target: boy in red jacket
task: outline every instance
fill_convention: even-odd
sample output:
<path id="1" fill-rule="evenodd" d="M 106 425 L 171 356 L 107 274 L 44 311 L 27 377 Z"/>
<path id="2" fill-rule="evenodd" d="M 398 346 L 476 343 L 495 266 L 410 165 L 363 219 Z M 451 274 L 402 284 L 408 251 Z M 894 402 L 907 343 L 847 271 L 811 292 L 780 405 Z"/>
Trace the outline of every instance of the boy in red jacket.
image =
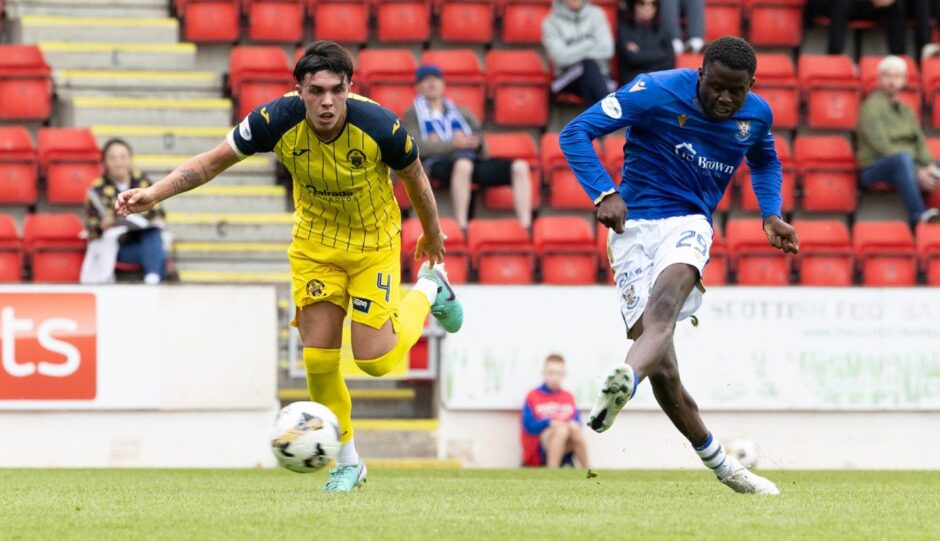
<path id="1" fill-rule="evenodd" d="M 560 388 L 566 373 L 564 360 L 560 355 L 552 354 L 546 358 L 543 374 L 545 382 L 539 387 L 528 392 L 522 412 L 522 424 L 521 435 L 524 466 L 544 466 L 556 468 L 563 464 L 574 465 L 571 458 L 576 458 L 579 465 L 585 468 L 589 467 L 586 445 L 581 429 L 580 416 L 573 396 L 567 391 Z"/>

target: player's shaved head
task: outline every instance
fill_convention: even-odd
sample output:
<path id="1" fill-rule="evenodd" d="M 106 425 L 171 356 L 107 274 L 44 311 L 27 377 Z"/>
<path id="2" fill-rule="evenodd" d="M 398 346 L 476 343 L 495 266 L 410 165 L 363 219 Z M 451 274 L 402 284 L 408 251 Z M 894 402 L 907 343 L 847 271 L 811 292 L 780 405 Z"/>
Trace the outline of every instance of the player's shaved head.
<path id="1" fill-rule="evenodd" d="M 324 70 L 332 72 L 340 76 L 345 75 L 346 82 L 352 81 L 353 65 L 352 60 L 347 51 L 333 41 L 319 40 L 313 42 L 306 47 L 303 56 L 297 61 L 293 73 L 294 77 L 298 84 L 302 84 L 306 74 L 313 74 Z"/>
<path id="2" fill-rule="evenodd" d="M 708 45 L 705 51 L 702 68 L 706 70 L 711 63 L 718 62 L 733 70 L 745 70 L 751 78 L 755 75 L 757 65 L 756 54 L 752 46 L 742 38 L 731 36 L 727 36 L 717 39 Z"/>

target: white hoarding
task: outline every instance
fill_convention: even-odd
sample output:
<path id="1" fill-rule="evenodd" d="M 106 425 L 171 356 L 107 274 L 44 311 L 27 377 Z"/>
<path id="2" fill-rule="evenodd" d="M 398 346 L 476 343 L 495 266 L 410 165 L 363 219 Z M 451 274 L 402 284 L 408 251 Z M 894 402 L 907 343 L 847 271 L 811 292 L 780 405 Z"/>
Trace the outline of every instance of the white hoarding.
<path id="1" fill-rule="evenodd" d="M 687 320 L 676 325 L 676 345 L 683 382 L 704 410 L 940 410 L 940 290 L 928 288 L 731 288 L 710 288 L 698 314 L 701 324 L 696 328 Z M 549 352 L 561 353 L 569 361 L 567 386 L 582 408 L 590 408 L 603 376 L 624 359 L 630 345 L 619 313 L 617 291 L 612 287 L 467 287 L 460 288 L 467 321 L 461 331 L 444 339 L 442 399 L 449 409 L 519 409 L 527 391 L 540 384 L 541 362 Z M 643 382 L 630 408 L 652 409 L 657 407 L 648 383 Z"/>

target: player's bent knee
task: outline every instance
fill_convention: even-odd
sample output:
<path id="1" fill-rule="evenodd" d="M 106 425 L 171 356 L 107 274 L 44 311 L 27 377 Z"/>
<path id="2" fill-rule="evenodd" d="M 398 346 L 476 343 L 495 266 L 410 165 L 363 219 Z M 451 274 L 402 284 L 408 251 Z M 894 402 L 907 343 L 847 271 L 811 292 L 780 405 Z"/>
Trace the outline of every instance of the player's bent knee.
<path id="1" fill-rule="evenodd" d="M 356 359 L 357 366 L 364 372 L 374 377 L 381 377 L 388 373 L 402 360 L 402 356 L 394 349 L 377 358 L 365 360 Z"/>

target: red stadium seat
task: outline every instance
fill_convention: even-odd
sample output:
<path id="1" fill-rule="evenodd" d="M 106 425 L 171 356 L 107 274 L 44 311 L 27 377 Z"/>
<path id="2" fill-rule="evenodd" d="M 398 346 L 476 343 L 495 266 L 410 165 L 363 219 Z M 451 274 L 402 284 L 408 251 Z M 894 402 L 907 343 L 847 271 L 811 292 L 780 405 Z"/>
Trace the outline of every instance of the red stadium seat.
<path id="1" fill-rule="evenodd" d="M 533 224 L 533 243 L 541 263 L 542 273 L 542 282 L 548 284 L 594 284 L 597 278 L 597 257 L 594 246 L 594 232 L 589 222 L 580 217 L 570 216 L 539 217 Z"/>
<path id="2" fill-rule="evenodd" d="M 541 139 L 541 164 L 545 180 L 549 186 L 550 192 L 549 204 L 552 208 L 580 210 L 594 210 L 594 203 L 584 191 L 567 162 L 560 148 L 558 133 L 549 132 L 544 134 Z M 600 158 L 602 151 L 595 140 L 595 151 Z"/>
<path id="3" fill-rule="evenodd" d="M 727 243 L 733 266 L 737 274 L 737 284 L 742 285 L 780 286 L 789 284 L 790 264 L 790 259 L 777 249 L 770 245 L 763 230 L 762 220 L 758 218 L 729 220 L 727 227 Z"/>
<path id="4" fill-rule="evenodd" d="M 702 54 L 684 53 L 676 56 L 676 68 L 681 68 L 698 70 L 702 66 L 704 55 Z"/>
<path id="5" fill-rule="evenodd" d="M 728 257 L 727 248 L 720 230 L 717 225 L 713 225 L 714 234 L 712 243 L 709 252 L 709 259 L 704 271 L 702 278 L 703 283 L 706 287 L 726 285 L 728 281 Z"/>
<path id="6" fill-rule="evenodd" d="M 499 0 L 502 5 L 502 41 L 507 44 L 541 44 L 541 27 L 542 21 L 551 11 L 551 0 Z"/>
<path id="7" fill-rule="evenodd" d="M 439 10 L 440 17 L 439 32 L 440 38 L 445 41 L 468 43 L 488 44 L 494 40 L 494 18 L 495 8 L 493 0 L 442 0 Z"/>
<path id="8" fill-rule="evenodd" d="M 362 92 L 400 116 L 412 105 L 415 97 L 415 86 L 414 82 L 417 65 L 413 55 L 408 49 L 363 49 L 359 55 L 358 80 L 362 87 Z"/>
<path id="9" fill-rule="evenodd" d="M 799 237 L 800 245 L 800 252 L 797 257 L 801 285 L 814 286 L 852 286 L 854 279 L 854 258 L 848 229 L 843 221 L 837 220 L 795 220 L 793 224 Z"/>
<path id="10" fill-rule="evenodd" d="M 257 106 L 277 98 L 294 89 L 295 82 L 286 52 L 279 46 L 234 46 L 231 51 L 229 66 L 229 87 L 233 97 L 237 102 L 237 119 L 244 118 Z"/>
<path id="11" fill-rule="evenodd" d="M 856 173 L 854 157 L 849 141 L 842 136 L 798 136 L 794 142 L 794 159 L 802 180 L 803 192 L 802 208 L 808 211 L 853 212 L 856 205 Z"/>
<path id="12" fill-rule="evenodd" d="M 240 0 L 187 0 L 180 8 L 183 22 L 183 40 L 202 43 L 215 42 L 236 42 L 240 34 Z"/>
<path id="13" fill-rule="evenodd" d="M 912 107 L 917 118 L 921 117 L 922 108 L 921 77 L 916 64 L 909 56 L 902 56 L 907 64 L 907 71 L 908 79 L 906 88 L 899 93 L 899 101 Z M 860 81 L 864 92 L 869 92 L 878 87 L 877 66 L 884 57 L 878 56 L 863 56 L 860 61 Z"/>
<path id="14" fill-rule="evenodd" d="M 24 242 L 31 264 L 33 282 L 58 282 L 71 283 L 78 282 L 85 251 L 85 240 L 79 237 L 85 228 L 81 219 L 76 214 L 28 214 L 24 221 Z"/>
<path id="15" fill-rule="evenodd" d="M 0 45 L 0 120 L 46 120 L 50 117 L 52 109 L 52 86 L 51 69 L 46 63 L 41 51 L 36 45 L 5 45 Z"/>
<path id="16" fill-rule="evenodd" d="M 755 47 L 799 47 L 803 37 L 803 8 L 806 0 L 745 0 L 745 17 L 750 21 L 748 39 Z"/>
<path id="17" fill-rule="evenodd" d="M 489 155 L 491 158 L 522 159 L 528 161 L 530 168 L 532 209 L 537 209 L 540 205 L 540 188 L 539 184 L 540 172 L 538 155 L 534 139 L 529 134 L 522 132 L 512 132 L 508 133 L 485 133 L 484 136 Z M 513 196 L 511 186 L 497 186 L 486 189 L 484 196 L 484 203 L 486 207 L 493 209 L 513 209 Z"/>
<path id="18" fill-rule="evenodd" d="M 469 222 L 468 231 L 468 243 L 473 263 L 477 270 L 480 283 L 488 284 L 532 284 L 534 271 L 534 251 L 527 232 L 516 219 L 474 219 Z"/>
<path id="19" fill-rule="evenodd" d="M 0 283 L 22 282 L 23 258 L 24 251 L 22 241 L 18 233 L 15 221 L 12 216 L 4 214 L 0 214 Z"/>
<path id="20" fill-rule="evenodd" d="M 757 66 L 755 92 L 765 99 L 771 107 L 774 117 L 774 127 L 782 129 L 796 129 L 799 124 L 799 93 L 795 67 L 790 56 L 782 54 L 757 54 Z"/>
<path id="21" fill-rule="evenodd" d="M 465 236 L 455 219 L 449 218 L 441 218 L 440 223 L 443 233 L 447 236 L 446 245 L 447 252 L 444 258 L 449 281 L 458 284 L 467 283 L 468 279 L 470 258 Z M 410 268 L 412 279 L 416 279 L 422 261 L 413 259 L 418 239 L 422 232 L 421 222 L 416 218 L 411 218 L 402 223 L 402 250 L 403 268 Z"/>
<path id="22" fill-rule="evenodd" d="M 84 202 L 87 190 L 93 180 L 101 174 L 101 157 L 95 138 L 88 128 L 41 128 L 38 135 L 38 146 L 40 173 L 46 180 L 47 189 L 46 198 L 50 203 L 78 204 Z"/>
<path id="23" fill-rule="evenodd" d="M 322 39 L 336 41 L 342 43 L 362 44 L 368 41 L 369 35 L 369 29 L 370 3 L 362 0 L 310 0 L 309 11 L 313 19 L 313 35 L 315 39 Z M 338 24 L 339 20 L 343 24 Z"/>
<path id="24" fill-rule="evenodd" d="M 787 140 L 776 136 L 775 140 L 778 157 L 781 163 L 783 180 L 781 185 L 782 209 L 786 213 L 792 211 L 795 206 L 796 171 Z M 742 210 L 755 211 L 760 211 L 759 203 L 752 186 L 750 171 L 745 161 L 738 170 L 735 177 L 740 189 L 740 202 Z"/>
<path id="25" fill-rule="evenodd" d="M 297 43 L 303 39 L 304 25 L 304 0 L 247 0 L 248 20 L 248 34 L 250 39 L 255 41 Z"/>
<path id="26" fill-rule="evenodd" d="M 863 284 L 867 286 L 910 286 L 916 283 L 915 245 L 911 231 L 904 221 L 860 222 L 855 223 L 853 230 L 853 242 L 856 258 L 861 270 Z"/>
<path id="27" fill-rule="evenodd" d="M 937 98 L 940 93 L 940 57 L 933 56 L 923 59 L 921 64 L 922 72 L 922 86 L 925 98 L 928 105 L 932 112 L 932 126 L 936 128 L 940 127 L 940 102 Z"/>
<path id="28" fill-rule="evenodd" d="M 799 82 L 807 104 L 807 127 L 822 129 L 854 130 L 860 103 L 860 85 L 854 64 L 847 55 L 810 55 L 804 54 L 799 56 L 798 65 Z"/>
<path id="29" fill-rule="evenodd" d="M 548 85 L 550 77 L 547 69 L 538 53 L 534 50 L 521 50 L 515 51 L 491 50 L 485 56 L 487 87 L 494 104 L 493 123 L 502 126 L 509 126 L 542 128 L 547 124 L 549 111 L 549 94 Z"/>
<path id="30" fill-rule="evenodd" d="M 940 286 L 940 224 L 934 224 L 920 223 L 916 229 L 916 240 L 917 252 L 926 274 L 928 286 Z"/>
<path id="31" fill-rule="evenodd" d="M 28 130 L 21 126 L 0 127 L 0 203 L 9 204 L 34 204 L 38 197 L 38 167 L 37 154 Z"/>
<path id="32" fill-rule="evenodd" d="M 734 0 L 728 1 L 719 0 L 715 1 L 710 0 L 705 2 L 705 41 L 710 42 L 724 36 L 742 36 L 742 9 L 740 3 Z"/>
<path id="33" fill-rule="evenodd" d="M 456 104 L 468 108 L 482 124 L 486 121 L 485 108 L 486 87 L 484 74 L 480 64 L 480 59 L 472 49 L 454 49 L 452 50 L 430 50 L 424 51 L 421 57 L 421 64 L 434 64 L 442 69 L 447 87 L 446 92 L 449 98 Z"/>
<path id="34" fill-rule="evenodd" d="M 429 40 L 431 35 L 431 3 L 426 1 L 400 0 L 377 0 L 377 39 L 381 42 L 425 42 Z"/>

